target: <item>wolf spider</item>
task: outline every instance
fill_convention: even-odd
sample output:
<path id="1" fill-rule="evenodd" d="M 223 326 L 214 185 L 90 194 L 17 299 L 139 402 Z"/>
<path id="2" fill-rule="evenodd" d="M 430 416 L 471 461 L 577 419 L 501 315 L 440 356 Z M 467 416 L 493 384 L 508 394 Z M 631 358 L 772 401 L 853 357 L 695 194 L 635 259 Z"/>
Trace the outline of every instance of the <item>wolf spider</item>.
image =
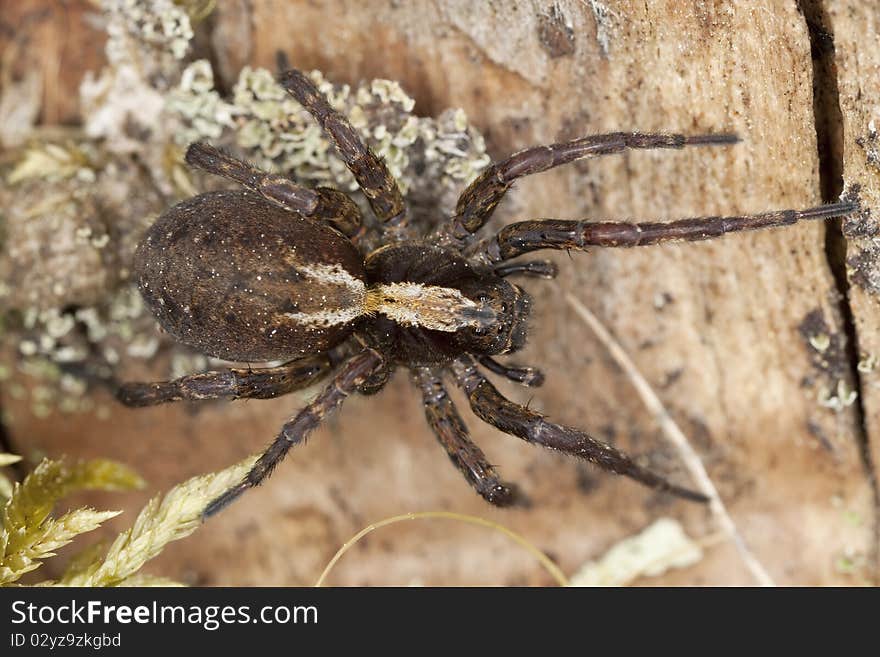
<path id="1" fill-rule="evenodd" d="M 292 69 L 281 76 L 281 84 L 320 124 L 367 198 L 377 221 L 363 221 L 357 205 L 343 192 L 327 188 L 308 189 L 281 175 L 263 172 L 208 145 L 193 143 L 185 156 L 188 164 L 240 183 L 246 190 L 207 192 L 174 205 L 151 226 L 136 252 L 134 269 L 142 295 L 164 329 L 180 341 L 215 357 L 244 362 L 285 361 L 283 365 L 258 369 L 223 369 L 156 383 L 126 383 L 118 389 L 118 399 L 133 407 L 183 400 L 273 398 L 308 386 L 334 371 L 332 379 L 318 396 L 289 420 L 243 480 L 210 503 L 203 512 L 206 517 L 218 512 L 248 489 L 261 483 L 281 460 L 350 394 L 379 392 L 396 366 L 407 367 L 422 394 L 427 422 L 457 468 L 480 495 L 493 505 L 506 506 L 523 500 L 515 486 L 503 481 L 470 436 L 443 383 L 447 374 L 463 390 L 474 413 L 485 422 L 526 441 L 586 459 L 604 469 L 689 500 L 707 501 L 701 494 L 673 484 L 641 466 L 625 454 L 578 429 L 551 422 L 537 412 L 506 399 L 480 371 L 480 367 L 527 386 L 540 386 L 544 377 L 537 369 L 506 366 L 493 358 L 518 351 L 525 343 L 530 300 L 526 292 L 507 278 L 513 274 L 554 278 L 556 265 L 542 260 L 511 261 L 516 257 L 542 249 L 584 250 L 588 247 L 632 247 L 679 240 L 705 240 L 731 232 L 794 224 L 801 220 L 841 216 L 855 210 L 855 203 L 837 203 L 800 211 L 786 210 L 748 216 L 714 217 L 643 223 L 537 220 L 513 223 L 480 241 L 479 232 L 516 179 L 578 160 L 630 150 L 732 144 L 739 140 L 734 134 L 699 135 L 612 133 L 526 149 L 488 167 L 462 192 L 453 215 L 430 235 L 421 236 L 408 224 L 407 207 L 397 183 L 386 167 L 303 73 Z"/>

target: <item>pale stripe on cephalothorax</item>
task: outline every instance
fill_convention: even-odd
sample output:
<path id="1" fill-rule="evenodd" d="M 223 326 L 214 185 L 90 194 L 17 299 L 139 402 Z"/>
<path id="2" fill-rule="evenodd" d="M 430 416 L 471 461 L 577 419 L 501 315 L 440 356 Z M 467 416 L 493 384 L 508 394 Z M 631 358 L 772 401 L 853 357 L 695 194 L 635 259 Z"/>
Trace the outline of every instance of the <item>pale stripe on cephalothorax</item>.
<path id="1" fill-rule="evenodd" d="M 478 303 L 464 296 L 459 289 L 407 282 L 374 285 L 369 287 L 338 264 L 330 265 L 316 264 L 296 265 L 297 271 L 315 283 L 326 285 L 335 293 L 330 296 L 336 300 L 336 307 L 323 306 L 312 310 L 284 314 L 287 319 L 311 328 L 329 327 L 348 323 L 361 316 L 381 313 L 403 326 L 415 326 L 452 333 L 467 326 L 484 327 L 494 322 L 495 314 L 487 305 Z M 322 300 L 326 300 L 328 295 L 322 295 Z"/>
<path id="2" fill-rule="evenodd" d="M 367 291 L 367 312 L 380 312 L 396 322 L 406 326 L 415 326 L 452 333 L 467 326 L 486 326 L 495 320 L 495 316 L 491 309 L 466 297 L 458 289 L 407 282 L 373 285 Z"/>

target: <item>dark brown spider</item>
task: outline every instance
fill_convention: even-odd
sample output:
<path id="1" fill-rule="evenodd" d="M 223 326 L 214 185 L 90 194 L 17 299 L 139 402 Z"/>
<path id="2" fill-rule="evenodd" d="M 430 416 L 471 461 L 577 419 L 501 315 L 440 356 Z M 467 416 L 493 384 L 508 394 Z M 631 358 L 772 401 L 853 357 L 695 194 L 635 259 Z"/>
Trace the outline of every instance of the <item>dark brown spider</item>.
<path id="1" fill-rule="evenodd" d="M 482 374 L 478 366 L 528 386 L 541 385 L 544 376 L 536 369 L 504 366 L 492 357 L 517 351 L 525 343 L 530 301 L 523 289 L 507 280 L 512 273 L 553 278 L 557 268 L 548 261 L 510 262 L 512 258 L 541 249 L 585 249 L 591 246 L 629 247 L 679 240 L 704 240 L 731 232 L 794 224 L 800 220 L 836 217 L 854 211 L 856 203 L 838 203 L 801 211 L 786 210 L 750 216 L 696 218 L 663 223 L 633 223 L 541 220 L 514 223 L 478 242 L 477 235 L 515 179 L 580 159 L 635 149 L 731 144 L 739 140 L 732 134 L 698 135 L 612 133 L 527 149 L 489 167 L 462 192 L 454 215 L 429 236 L 419 236 L 407 224 L 407 209 L 397 184 L 385 166 L 302 73 L 292 70 L 282 76 L 282 86 L 318 120 L 365 194 L 378 222 L 364 222 L 355 203 L 343 193 L 329 188 L 308 189 L 283 176 L 262 172 L 205 144 L 192 144 L 185 156 L 189 164 L 240 183 L 248 190 L 204 193 L 170 208 L 148 231 L 137 252 L 134 265 L 140 290 L 161 325 L 178 340 L 216 357 L 243 362 L 282 360 L 284 365 L 259 369 L 228 369 L 187 376 L 169 382 L 124 384 L 117 393 L 121 401 L 135 407 L 180 400 L 273 398 L 310 385 L 335 370 L 331 383 L 308 405 L 286 423 L 243 481 L 209 504 L 203 515 L 215 514 L 249 488 L 261 483 L 294 445 L 301 443 L 323 418 L 353 392 L 372 394 L 383 388 L 395 366 L 406 366 L 422 391 L 427 421 L 451 459 L 476 491 L 492 504 L 506 506 L 523 499 L 512 485 L 503 482 L 469 435 L 442 382 L 450 373 L 478 417 L 506 433 L 583 458 L 603 468 L 690 500 L 705 501 L 705 496 L 673 484 L 636 464 L 629 456 L 579 430 L 550 422 L 539 414 L 505 398 Z"/>

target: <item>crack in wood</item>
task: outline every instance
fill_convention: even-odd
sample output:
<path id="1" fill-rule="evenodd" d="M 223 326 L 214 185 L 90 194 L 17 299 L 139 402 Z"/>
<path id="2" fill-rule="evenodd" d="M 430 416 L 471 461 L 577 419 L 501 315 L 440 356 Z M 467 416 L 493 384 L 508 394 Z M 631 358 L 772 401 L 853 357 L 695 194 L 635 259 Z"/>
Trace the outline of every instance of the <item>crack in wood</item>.
<path id="1" fill-rule="evenodd" d="M 804 17 L 809 33 L 813 71 L 813 101 L 819 163 L 820 188 L 823 202 L 838 201 L 844 190 L 844 124 L 839 94 L 833 27 L 823 0 L 797 0 L 798 9 Z M 825 235 L 825 253 L 838 291 L 842 326 L 847 338 L 845 347 L 847 360 L 850 365 L 850 377 L 857 395 L 855 404 L 856 432 L 860 455 L 873 497 L 873 536 L 870 558 L 872 566 L 871 577 L 876 585 L 880 580 L 880 484 L 871 453 L 862 377 L 858 369 L 859 356 L 858 337 L 854 314 L 850 301 L 850 282 L 847 275 L 846 259 L 847 241 L 839 222 L 828 222 Z"/>

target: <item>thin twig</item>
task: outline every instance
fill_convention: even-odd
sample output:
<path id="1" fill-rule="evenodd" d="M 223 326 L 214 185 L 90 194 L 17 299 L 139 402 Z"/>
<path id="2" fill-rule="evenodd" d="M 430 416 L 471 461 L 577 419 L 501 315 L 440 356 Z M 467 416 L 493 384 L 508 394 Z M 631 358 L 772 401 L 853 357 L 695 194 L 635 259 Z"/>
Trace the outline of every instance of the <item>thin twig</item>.
<path id="1" fill-rule="evenodd" d="M 644 404 L 654 416 L 665 436 L 678 450 L 681 458 L 696 484 L 699 491 L 710 498 L 709 506 L 719 525 L 734 544 L 742 560 L 756 581 L 762 586 L 775 586 L 774 582 L 763 566 L 754 555 L 737 529 L 697 453 L 690 444 L 686 436 L 672 418 L 656 394 L 619 343 L 599 321 L 576 297 L 567 293 L 565 297 L 567 302 L 577 314 L 593 331 L 628 377 L 641 397 Z"/>
<path id="2" fill-rule="evenodd" d="M 489 528 L 504 534 L 523 547 L 535 557 L 560 586 L 565 587 L 569 585 L 568 579 L 552 559 L 524 537 L 503 525 L 487 519 L 475 516 L 445 511 L 426 511 L 409 513 L 393 516 L 372 524 L 363 529 L 343 544 L 327 565 L 317 580 L 315 587 L 321 587 L 339 559 L 352 547 L 366 535 L 380 528 L 403 521 L 429 519 L 446 519 Z"/>

